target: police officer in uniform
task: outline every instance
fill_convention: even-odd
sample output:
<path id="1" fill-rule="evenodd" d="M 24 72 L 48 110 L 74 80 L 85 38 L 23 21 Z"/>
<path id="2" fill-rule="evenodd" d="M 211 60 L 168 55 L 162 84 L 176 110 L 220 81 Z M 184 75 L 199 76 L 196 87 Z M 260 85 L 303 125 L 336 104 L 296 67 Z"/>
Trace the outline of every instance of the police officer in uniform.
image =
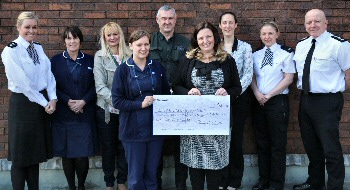
<path id="1" fill-rule="evenodd" d="M 294 50 L 289 47 L 280 45 L 276 43 L 279 33 L 278 26 L 273 22 L 265 22 L 260 29 L 260 37 L 265 46 L 253 53 L 254 71 L 253 79 L 251 86 L 256 99 L 253 103 L 253 126 L 257 144 L 259 172 L 259 181 L 253 186 L 252 190 L 263 190 L 267 189 L 274 190 L 280 190 L 284 189 L 286 165 L 286 156 L 287 132 L 289 117 L 289 111 L 288 86 L 292 83 L 295 70 L 295 65 L 293 61 Z"/>
<path id="2" fill-rule="evenodd" d="M 305 27 L 310 36 L 300 41 L 297 45 L 294 59 L 296 64 L 298 75 L 297 87 L 302 90 L 301 93 L 299 109 L 299 119 L 301 135 L 303 141 L 304 147 L 310 161 L 308 168 L 308 172 L 309 176 L 306 182 L 293 186 L 294 190 L 324 189 L 325 183 L 325 162 L 328 174 L 327 190 L 339 190 L 343 189 L 345 173 L 344 163 L 341 145 L 339 141 L 339 122 L 341 118 L 343 103 L 343 96 L 342 92 L 349 87 L 350 77 L 350 43 L 345 40 L 326 31 L 328 22 L 323 11 L 316 9 L 312 9 L 305 14 Z"/>
<path id="3" fill-rule="evenodd" d="M 159 26 L 159 31 L 152 35 L 151 45 L 150 58 L 159 61 L 165 67 L 170 87 L 177 72 L 179 61 L 185 54 L 190 44 L 188 39 L 181 35 L 174 32 L 174 28 L 177 20 L 175 9 L 168 5 L 164 5 L 159 9 L 157 13 L 156 20 Z M 175 174 L 175 181 L 177 190 L 182 190 L 187 189 L 186 185 L 187 173 L 188 169 L 185 165 L 180 163 L 179 158 L 180 146 L 179 136 L 176 136 L 168 140 L 172 140 L 171 145 L 174 145 Z M 161 160 L 158 170 L 157 177 L 158 175 L 158 189 L 161 189 L 162 180 L 161 179 L 163 165 Z"/>

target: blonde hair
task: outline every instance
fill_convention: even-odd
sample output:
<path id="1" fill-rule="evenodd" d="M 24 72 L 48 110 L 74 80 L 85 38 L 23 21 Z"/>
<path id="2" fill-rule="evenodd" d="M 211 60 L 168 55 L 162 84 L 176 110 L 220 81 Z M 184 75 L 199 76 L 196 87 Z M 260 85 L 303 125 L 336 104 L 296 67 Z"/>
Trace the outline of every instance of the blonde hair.
<path id="1" fill-rule="evenodd" d="M 279 33 L 279 29 L 277 24 L 276 23 L 272 21 L 267 21 L 269 22 L 265 22 L 260 26 L 259 31 L 264 27 L 266 26 L 270 26 L 275 29 L 276 32 Z"/>
<path id="2" fill-rule="evenodd" d="M 25 19 L 35 19 L 38 23 L 38 19 L 40 19 L 32 12 L 24 12 L 20 13 L 20 14 L 17 19 L 17 27 L 20 27 Z"/>
<path id="3" fill-rule="evenodd" d="M 100 29 L 99 43 L 101 47 L 102 55 L 103 56 L 111 56 L 109 52 L 110 52 L 109 47 L 107 43 L 105 38 L 105 34 L 107 34 L 115 31 L 115 32 L 119 34 L 119 41 L 118 50 L 119 56 L 121 60 L 124 60 L 125 57 L 129 57 L 131 56 L 131 52 L 127 46 L 126 46 L 124 34 L 121 28 L 117 23 L 113 22 L 110 22 L 106 24 Z"/>

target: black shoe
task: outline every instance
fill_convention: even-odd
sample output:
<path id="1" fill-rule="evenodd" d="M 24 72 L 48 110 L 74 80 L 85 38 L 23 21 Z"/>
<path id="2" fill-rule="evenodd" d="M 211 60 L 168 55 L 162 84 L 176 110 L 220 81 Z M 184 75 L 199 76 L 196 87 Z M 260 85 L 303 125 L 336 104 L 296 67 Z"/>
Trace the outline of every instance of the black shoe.
<path id="1" fill-rule="evenodd" d="M 311 185 L 307 182 L 303 182 L 305 183 L 294 185 L 293 186 L 293 190 L 323 190 L 326 189 L 322 186 L 323 187 L 315 187 Z"/>
<path id="2" fill-rule="evenodd" d="M 258 182 L 258 183 L 253 186 L 252 190 L 268 190 L 269 188 L 269 184 L 261 181 Z"/>

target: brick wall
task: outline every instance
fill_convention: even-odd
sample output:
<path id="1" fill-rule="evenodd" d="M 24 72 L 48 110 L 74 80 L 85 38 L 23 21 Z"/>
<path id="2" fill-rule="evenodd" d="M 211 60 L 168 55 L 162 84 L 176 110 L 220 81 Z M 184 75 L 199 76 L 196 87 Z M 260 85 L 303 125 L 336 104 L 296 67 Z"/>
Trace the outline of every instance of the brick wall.
<path id="1" fill-rule="evenodd" d="M 65 49 L 61 39 L 61 34 L 66 26 L 73 24 L 78 26 L 82 29 L 85 41 L 82 48 L 85 52 L 92 54 L 97 51 L 97 34 L 101 26 L 110 21 L 115 21 L 120 24 L 127 37 L 136 29 L 141 27 L 152 32 L 158 29 L 155 17 L 157 9 L 165 3 L 173 5 L 177 11 L 178 18 L 176 32 L 189 36 L 196 24 L 203 20 L 208 20 L 218 26 L 218 17 L 225 11 L 234 11 L 238 17 L 238 26 L 236 37 L 251 43 L 254 50 L 261 45 L 258 34 L 258 28 L 261 23 L 268 20 L 273 20 L 278 23 L 281 31 L 280 43 L 294 47 L 299 39 L 307 36 L 303 25 L 305 12 L 312 8 L 318 8 L 324 10 L 329 20 L 329 31 L 348 39 L 350 38 L 350 11 L 350 2 L 338 0 L 334 1 L 326 0 L 231 0 L 120 0 L 113 4 L 113 1 L 101 0 L 1 0 L 0 9 L 0 28 L 1 50 L 18 35 L 15 25 L 18 14 L 22 11 L 35 11 L 40 18 L 39 23 L 39 29 L 40 35 L 37 40 L 43 45 L 46 52 L 49 57 Z M 288 153 L 304 153 L 299 131 L 297 116 L 299 93 L 296 89 L 295 80 L 291 87 L 290 99 L 291 107 L 290 123 L 288 129 L 288 144 L 287 149 Z M 0 61 L 0 158 L 7 157 L 7 112 L 10 93 L 7 89 L 7 82 L 3 65 Z M 340 129 L 340 135 L 344 153 L 350 153 L 350 132 L 348 127 L 350 120 L 349 114 L 350 110 L 350 94 L 345 93 L 345 102 Z M 255 153 L 255 143 L 250 119 L 249 117 L 244 134 L 244 149 L 246 154 Z"/>

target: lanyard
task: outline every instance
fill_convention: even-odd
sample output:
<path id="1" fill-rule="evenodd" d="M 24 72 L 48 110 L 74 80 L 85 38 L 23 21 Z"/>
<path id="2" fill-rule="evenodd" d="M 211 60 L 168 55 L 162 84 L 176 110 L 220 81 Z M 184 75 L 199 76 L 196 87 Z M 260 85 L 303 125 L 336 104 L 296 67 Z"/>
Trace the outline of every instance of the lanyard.
<path id="1" fill-rule="evenodd" d="M 119 65 L 113 54 L 112 55 L 111 51 L 109 51 L 110 55 L 112 58 L 112 59 L 116 66 L 118 66 Z"/>

